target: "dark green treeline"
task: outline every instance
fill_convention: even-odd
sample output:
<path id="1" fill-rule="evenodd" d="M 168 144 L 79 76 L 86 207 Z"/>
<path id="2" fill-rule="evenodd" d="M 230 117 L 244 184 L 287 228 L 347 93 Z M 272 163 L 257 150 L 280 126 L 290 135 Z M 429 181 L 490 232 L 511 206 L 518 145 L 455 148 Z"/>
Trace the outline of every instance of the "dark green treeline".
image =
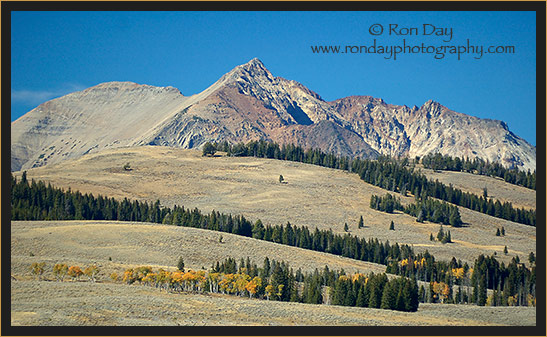
<path id="1" fill-rule="evenodd" d="M 503 178 L 505 182 L 529 188 L 530 189 L 536 190 L 536 171 L 532 172 L 528 171 L 526 172 L 516 169 L 507 169 L 497 162 L 490 163 L 479 158 L 478 157 L 471 160 L 467 158 L 452 157 L 448 155 L 442 155 L 438 153 L 425 155 L 421 160 L 424 167 L 436 170 L 443 170 L 472 173 L 487 176 Z"/>
<path id="2" fill-rule="evenodd" d="M 428 221 L 448 225 L 455 227 L 461 227 L 462 223 L 458 207 L 453 205 L 426 197 L 424 200 L 417 200 L 414 204 L 410 204 L 406 207 L 401 204 L 400 199 L 395 197 L 388 193 L 383 196 L 371 195 L 370 207 L 377 210 L 389 213 L 393 213 L 396 210 L 400 210 L 415 217 L 418 222 Z"/>
<path id="3" fill-rule="evenodd" d="M 418 310 L 418 288 L 416 280 L 412 278 L 400 277 L 389 280 L 385 273 L 379 274 L 372 273 L 368 275 L 361 274 L 347 275 L 344 270 L 332 271 L 327 266 L 322 270 L 315 269 L 313 273 L 303 273 L 299 268 L 295 273 L 287 262 L 278 262 L 265 257 L 262 268 L 259 267 L 248 258 L 237 263 L 235 259 L 229 258 L 211 267 L 211 272 L 233 274 L 238 273 L 247 274 L 250 278 L 259 277 L 262 281 L 257 290 L 256 296 L 262 299 L 265 295 L 267 286 L 271 285 L 276 291 L 272 293 L 270 299 L 281 301 L 286 301 L 319 304 L 327 303 L 333 305 L 352 306 L 387 309 L 412 312 Z"/>

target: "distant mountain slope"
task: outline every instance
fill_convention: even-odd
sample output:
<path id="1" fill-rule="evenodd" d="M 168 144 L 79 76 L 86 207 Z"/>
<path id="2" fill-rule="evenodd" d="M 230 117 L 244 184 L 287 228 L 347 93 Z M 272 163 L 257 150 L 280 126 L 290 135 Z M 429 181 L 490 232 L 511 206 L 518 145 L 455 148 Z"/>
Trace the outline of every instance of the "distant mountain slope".
<path id="1" fill-rule="evenodd" d="M 126 146 L 132 143 L 135 137 L 148 131 L 150 127 L 177 112 L 187 99 L 177 89 L 170 87 L 162 88 L 126 82 L 111 82 L 102 84 L 49 101 L 40 105 L 12 123 L 11 166 L 12 170 L 22 169 L 58 162 L 67 158 L 78 157 L 89 152 L 98 151 L 104 148 Z"/>
<path id="2" fill-rule="evenodd" d="M 318 148 L 341 155 L 375 157 L 379 154 L 398 156 L 422 156 L 433 151 L 454 156 L 479 157 L 511 167 L 534 170 L 536 165 L 536 148 L 508 130 L 506 124 L 500 121 L 481 119 L 452 111 L 436 102 L 428 101 L 421 107 L 396 106 L 369 96 L 352 96 L 328 102 L 298 82 L 273 76 L 257 58 L 247 63 L 236 67 L 201 93 L 186 97 L 173 87 L 155 87 L 124 82 L 106 83 L 44 103 L 12 123 L 12 171 L 43 165 L 107 148 L 138 145 L 163 145 L 191 148 L 199 147 L 207 141 L 244 142 L 261 139 Z"/>

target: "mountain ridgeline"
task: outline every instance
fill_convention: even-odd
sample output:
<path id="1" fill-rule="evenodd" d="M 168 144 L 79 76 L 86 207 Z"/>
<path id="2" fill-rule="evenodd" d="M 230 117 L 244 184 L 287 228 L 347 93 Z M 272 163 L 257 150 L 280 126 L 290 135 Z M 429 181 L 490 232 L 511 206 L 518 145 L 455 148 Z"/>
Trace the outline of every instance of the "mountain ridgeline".
<path id="1" fill-rule="evenodd" d="M 478 118 L 455 112 L 434 101 L 428 101 L 420 107 L 397 106 L 369 96 L 351 96 L 328 102 L 298 82 L 274 76 L 267 70 L 261 61 L 255 58 L 247 63 L 236 67 L 202 92 L 191 96 L 185 96 L 174 87 L 157 87 L 126 82 L 108 82 L 43 103 L 11 124 L 11 171 L 18 171 L 53 163 L 109 148 L 150 145 L 197 148 L 208 142 L 226 141 L 233 143 L 263 140 L 284 144 L 293 144 L 305 148 L 316 148 L 339 156 L 375 158 L 381 155 L 412 158 L 434 153 L 456 157 L 475 158 L 500 163 L 503 167 L 534 171 L 536 167 L 536 148 L 510 131 L 504 122 Z"/>

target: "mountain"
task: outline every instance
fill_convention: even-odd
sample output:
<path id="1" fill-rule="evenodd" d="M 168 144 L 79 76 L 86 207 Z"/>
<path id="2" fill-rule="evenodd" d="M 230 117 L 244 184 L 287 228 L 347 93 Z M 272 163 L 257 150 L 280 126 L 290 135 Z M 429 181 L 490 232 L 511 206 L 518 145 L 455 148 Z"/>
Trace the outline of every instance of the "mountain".
<path id="1" fill-rule="evenodd" d="M 374 158 L 380 154 L 396 156 L 422 156 L 431 152 L 497 161 L 508 167 L 536 170 L 536 148 L 512 133 L 504 122 L 478 118 L 455 112 L 436 102 L 429 101 L 419 108 L 387 104 L 381 99 L 365 96 L 351 96 L 328 102 L 298 82 L 273 76 L 257 58 L 236 67 L 201 93 L 186 97 L 173 87 L 157 87 L 126 82 L 113 82 L 105 83 L 43 103 L 12 123 L 11 167 L 13 171 L 49 164 L 108 148 L 149 145 L 196 148 L 208 141 L 246 142 L 261 139 L 318 148 L 341 155 L 368 157 Z"/>

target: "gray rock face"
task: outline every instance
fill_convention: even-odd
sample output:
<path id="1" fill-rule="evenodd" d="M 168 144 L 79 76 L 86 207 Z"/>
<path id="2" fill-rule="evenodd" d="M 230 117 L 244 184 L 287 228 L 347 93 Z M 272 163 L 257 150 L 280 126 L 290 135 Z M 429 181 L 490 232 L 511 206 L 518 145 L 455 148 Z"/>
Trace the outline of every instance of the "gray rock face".
<path id="1" fill-rule="evenodd" d="M 318 148 L 341 155 L 371 157 L 383 154 L 394 156 L 422 156 L 432 152 L 473 158 L 477 156 L 490 161 L 498 161 L 508 167 L 536 170 L 536 148 L 508 130 L 506 124 L 500 121 L 481 119 L 452 111 L 436 102 L 428 101 L 423 106 L 411 108 L 388 104 L 382 100 L 368 96 L 352 96 L 328 102 L 298 82 L 273 76 L 257 58 L 238 66 L 201 93 L 184 97 L 177 89 L 170 87 L 156 87 L 126 82 L 105 83 L 43 103 L 12 123 L 11 170 L 20 170 L 57 162 L 107 148 L 144 145 L 164 145 L 195 149 L 208 141 L 244 142 L 261 139 Z"/>
<path id="2" fill-rule="evenodd" d="M 177 89 L 170 87 L 156 87 L 126 82 L 111 82 L 100 84 L 91 88 L 55 99 L 42 104 L 12 123 L 11 128 L 11 166 L 12 170 L 25 169 L 57 162 L 69 158 L 73 158 L 109 147 L 129 146 L 137 136 L 146 133 L 150 128 L 162 120 L 171 117 L 187 99 Z"/>

